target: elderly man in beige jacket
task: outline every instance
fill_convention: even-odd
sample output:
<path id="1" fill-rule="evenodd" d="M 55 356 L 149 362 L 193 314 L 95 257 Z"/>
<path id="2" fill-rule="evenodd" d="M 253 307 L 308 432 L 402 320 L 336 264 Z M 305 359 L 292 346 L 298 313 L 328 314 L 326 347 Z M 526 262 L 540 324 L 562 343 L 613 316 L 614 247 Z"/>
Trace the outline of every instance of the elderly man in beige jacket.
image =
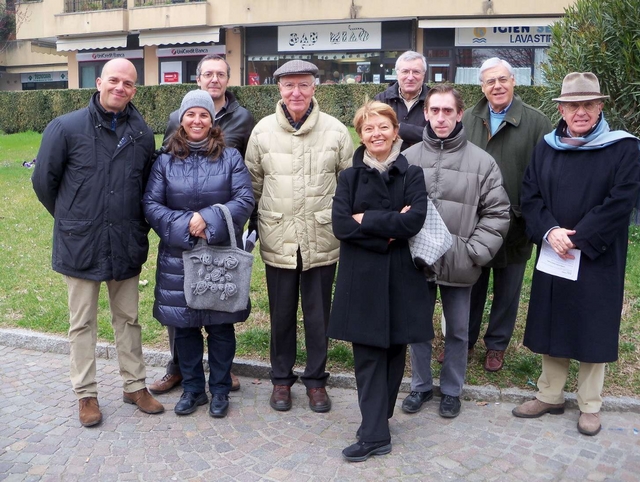
<path id="1" fill-rule="evenodd" d="M 308 61 L 294 60 L 284 64 L 274 73 L 281 95 L 275 113 L 261 120 L 254 129 L 249 140 L 245 161 L 251 175 L 258 211 L 258 229 L 261 255 L 265 264 L 271 323 L 270 357 L 271 361 L 271 379 L 274 386 L 270 401 L 271 408 L 280 411 L 288 410 L 292 407 L 291 387 L 298 378 L 293 372 L 296 355 L 296 331 L 298 302 L 301 297 L 304 324 L 307 362 L 301 379 L 306 387 L 311 411 L 326 412 L 332 407 L 325 386 L 329 375 L 326 371 L 327 345 L 326 331 L 330 312 L 332 286 L 339 254 L 339 243 L 333 235 L 331 220 L 332 201 L 340 172 L 350 166 L 353 150 L 351 137 L 346 127 L 336 119 L 321 112 L 314 96 L 317 67 Z"/>

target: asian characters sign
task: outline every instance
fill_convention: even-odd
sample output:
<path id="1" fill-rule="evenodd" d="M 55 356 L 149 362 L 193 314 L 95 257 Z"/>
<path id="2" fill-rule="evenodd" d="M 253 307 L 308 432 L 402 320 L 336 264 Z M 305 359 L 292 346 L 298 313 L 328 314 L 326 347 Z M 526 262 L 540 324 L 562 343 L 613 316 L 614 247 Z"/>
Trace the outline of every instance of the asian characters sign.
<path id="1" fill-rule="evenodd" d="M 278 27 L 278 51 L 283 52 L 311 50 L 315 51 L 346 50 L 361 50 L 366 49 L 379 50 L 381 46 L 381 23 L 355 23 L 284 26 Z"/>

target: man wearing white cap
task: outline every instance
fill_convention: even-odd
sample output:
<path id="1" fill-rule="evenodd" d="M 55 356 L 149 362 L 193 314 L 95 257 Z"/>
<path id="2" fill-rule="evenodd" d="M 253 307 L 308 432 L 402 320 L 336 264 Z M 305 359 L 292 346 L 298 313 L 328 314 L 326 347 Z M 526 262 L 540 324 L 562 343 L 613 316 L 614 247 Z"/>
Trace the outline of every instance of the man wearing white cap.
<path id="1" fill-rule="evenodd" d="M 327 355 L 327 328 L 330 310 L 332 286 L 339 254 L 339 243 L 333 234 L 331 220 L 332 201 L 340 172 L 350 166 L 353 152 L 352 140 L 346 127 L 336 119 L 321 112 L 314 97 L 317 66 L 304 60 L 291 60 L 274 72 L 281 96 L 275 113 L 262 119 L 255 127 L 249 140 L 245 161 L 250 172 L 258 211 L 258 228 L 261 255 L 265 264 L 271 323 L 270 357 L 271 361 L 271 379 L 274 386 L 269 405 L 277 411 L 287 411 L 292 407 L 291 387 L 298 378 L 292 371 L 296 360 L 296 333 L 298 302 L 301 297 L 307 359 L 302 381 L 306 387 L 311 411 L 328 412 L 332 405 L 325 388 L 329 374 L 325 371 Z"/>

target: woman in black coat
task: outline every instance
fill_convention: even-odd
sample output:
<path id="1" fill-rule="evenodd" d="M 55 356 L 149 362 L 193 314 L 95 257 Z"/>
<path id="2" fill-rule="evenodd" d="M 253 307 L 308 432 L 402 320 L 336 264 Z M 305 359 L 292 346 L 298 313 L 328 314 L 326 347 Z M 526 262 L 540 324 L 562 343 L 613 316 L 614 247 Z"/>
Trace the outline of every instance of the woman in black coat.
<path id="1" fill-rule="evenodd" d="M 195 247 L 200 237 L 210 245 L 230 245 L 228 228 L 222 213 L 214 204 L 224 204 L 231 212 L 237 241 L 241 245 L 241 231 L 254 206 L 250 176 L 237 149 L 225 148 L 220 127 L 213 127 L 214 103 L 206 91 L 190 91 L 183 99 L 180 109 L 181 126 L 168 145 L 168 153 L 160 156 L 154 164 L 143 201 L 146 218 L 160 238 L 156 277 L 154 317 L 164 325 L 175 327 L 175 340 L 184 391 L 174 410 L 179 415 L 193 413 L 199 406 L 209 402 L 205 390 L 206 382 L 202 363 L 204 343 L 202 326 L 208 334 L 209 389 L 212 395 L 209 413 L 214 417 L 224 417 L 228 410 L 228 396 L 231 386 L 230 370 L 235 353 L 235 340 L 234 323 L 244 321 L 249 316 L 250 306 L 238 313 L 191 309 L 187 306 L 184 293 L 184 270 L 182 253 Z"/>
<path id="2" fill-rule="evenodd" d="M 426 278 L 413 264 L 407 241 L 421 230 L 426 216 L 427 198 L 424 177 L 420 168 L 410 165 L 400 153 L 402 141 L 398 136 L 398 123 L 395 112 L 387 105 L 375 100 L 360 108 L 354 117 L 354 125 L 364 145 L 354 152 L 353 167 L 341 172 L 333 204 L 332 218 L 334 234 L 341 242 L 339 267 L 328 333 L 330 337 L 352 342 L 359 403 L 363 421 L 357 433 L 358 442 L 344 449 L 343 455 L 347 461 L 364 461 L 370 456 L 390 453 L 391 447 L 388 420 L 392 415 L 404 370 L 407 344 L 427 341 L 433 338 L 433 328 L 426 314 L 430 309 Z"/>
<path id="3" fill-rule="evenodd" d="M 524 178 L 521 205 L 528 235 L 538 246 L 538 260 L 545 249 L 558 264 L 564 260 L 576 260 L 579 253 L 579 269 L 576 281 L 541 271 L 538 266 L 534 271 L 524 342 L 532 351 L 543 355 L 536 399 L 514 408 L 513 415 L 525 418 L 536 418 L 546 413 L 559 414 L 564 412 L 564 388 L 571 358 L 580 362 L 577 397 L 580 413 L 577 430 L 586 435 L 596 435 L 601 427 L 599 415 L 606 363 L 617 361 L 620 321 L 623 301 L 629 220 L 640 186 L 640 163 L 637 139 L 624 131 L 610 131 L 602 112 L 603 103 L 598 80 L 593 73 L 571 73 L 565 77 L 559 102 L 559 110 L 563 117 L 555 131 L 549 134 L 537 145 Z"/>

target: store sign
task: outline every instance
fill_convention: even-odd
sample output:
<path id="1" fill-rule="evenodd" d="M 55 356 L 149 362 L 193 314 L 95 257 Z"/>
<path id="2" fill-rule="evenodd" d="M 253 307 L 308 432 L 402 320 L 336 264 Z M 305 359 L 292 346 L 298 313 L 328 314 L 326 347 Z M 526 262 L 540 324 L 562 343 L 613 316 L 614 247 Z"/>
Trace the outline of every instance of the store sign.
<path id="1" fill-rule="evenodd" d="M 47 82 L 68 81 L 68 75 L 66 71 L 61 72 L 34 73 L 21 74 L 21 83 L 38 83 Z"/>
<path id="2" fill-rule="evenodd" d="M 144 58 L 144 54 L 143 49 L 138 49 L 134 50 L 112 51 L 87 53 L 77 53 L 76 58 L 78 62 L 89 61 L 101 61 L 106 60 L 106 61 L 118 58 L 133 59 L 140 59 Z"/>
<path id="3" fill-rule="evenodd" d="M 523 26 L 519 27 L 492 27 L 456 28 L 456 46 L 489 47 L 545 47 L 550 45 L 551 41 L 551 30 L 550 26 L 540 26 L 536 27 Z"/>
<path id="4" fill-rule="evenodd" d="M 202 46 L 196 47 L 188 46 L 184 47 L 162 48 L 157 49 L 157 57 L 160 58 L 172 57 L 189 56 L 223 55 L 226 53 L 226 45 L 215 45 L 213 46 Z"/>
<path id="5" fill-rule="evenodd" d="M 284 26 L 278 27 L 278 52 L 310 50 L 355 50 L 372 49 L 379 50 L 381 46 L 381 22 L 374 23 L 355 23 Z"/>
<path id="6" fill-rule="evenodd" d="M 163 62 L 160 64 L 161 72 L 161 84 L 171 84 L 182 83 L 182 61 L 177 61 L 173 62 Z"/>

